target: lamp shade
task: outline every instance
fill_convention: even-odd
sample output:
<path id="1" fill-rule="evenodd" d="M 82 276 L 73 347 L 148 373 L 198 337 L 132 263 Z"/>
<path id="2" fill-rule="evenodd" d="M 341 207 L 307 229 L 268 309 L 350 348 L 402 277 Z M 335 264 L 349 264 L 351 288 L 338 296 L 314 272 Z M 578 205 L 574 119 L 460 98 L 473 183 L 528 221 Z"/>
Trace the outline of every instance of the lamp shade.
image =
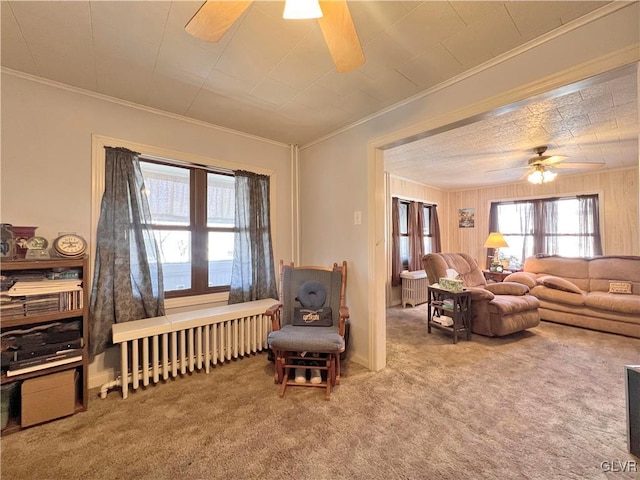
<path id="1" fill-rule="evenodd" d="M 508 247 L 508 245 L 504 238 L 502 234 L 498 232 L 491 232 L 484 244 L 484 248 L 497 248 Z"/>

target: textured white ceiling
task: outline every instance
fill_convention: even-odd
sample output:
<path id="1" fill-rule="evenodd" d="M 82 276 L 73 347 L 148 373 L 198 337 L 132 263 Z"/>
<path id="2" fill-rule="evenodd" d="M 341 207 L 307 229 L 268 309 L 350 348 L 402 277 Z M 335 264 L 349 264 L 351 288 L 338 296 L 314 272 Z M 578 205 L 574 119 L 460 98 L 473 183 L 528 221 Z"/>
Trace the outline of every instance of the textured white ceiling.
<path id="1" fill-rule="evenodd" d="M 638 166 L 638 93 L 636 66 L 632 65 L 540 96 L 476 119 L 470 119 L 469 123 L 431 135 L 426 132 L 424 138 L 385 151 L 385 170 L 395 175 L 445 189 L 456 189 L 515 182 L 528 171 L 528 160 L 536 155 L 532 149 L 539 146 L 548 146 L 546 154 L 567 156 L 559 165 L 572 163 L 603 164 L 606 169 Z M 551 169 L 561 175 L 582 173 L 593 170 L 587 167 Z"/>
<path id="2" fill-rule="evenodd" d="M 351 73 L 337 74 L 316 20 L 282 20 L 283 1 L 255 1 L 218 44 L 210 44 L 188 35 L 183 28 L 203 2 L 179 1 L 1 1 L 1 63 L 3 67 L 244 132 L 287 143 L 303 145 L 339 129 L 478 66 L 611 2 L 581 1 L 349 1 L 349 6 L 366 58 L 365 65 Z M 542 142 L 571 155 L 564 138 L 589 134 L 594 142 L 613 134 L 606 121 L 634 123 L 633 116 L 625 114 L 631 103 L 629 83 L 605 100 L 595 93 L 580 101 L 582 114 L 571 115 L 571 124 L 564 121 L 568 109 L 575 108 L 575 95 L 566 97 L 567 105 L 539 103 L 535 111 L 513 112 L 444 137 L 463 136 L 466 147 L 448 155 L 461 157 L 469 152 L 482 156 L 481 147 L 503 154 L 505 150 L 519 150 L 518 161 L 526 159 L 531 148 Z M 404 176 L 419 170 L 418 166 L 430 148 L 426 142 L 389 153 L 389 168 Z M 503 165 L 514 165 L 517 158 L 500 156 Z M 405 155 L 408 168 L 401 166 L 400 152 Z M 553 117 L 540 114 L 542 110 L 553 113 Z M 482 140 L 494 137 L 488 146 Z M 526 140 L 515 137 L 526 132 Z M 474 159 L 464 160 L 474 167 Z M 583 123 L 586 114 L 591 123 Z"/>

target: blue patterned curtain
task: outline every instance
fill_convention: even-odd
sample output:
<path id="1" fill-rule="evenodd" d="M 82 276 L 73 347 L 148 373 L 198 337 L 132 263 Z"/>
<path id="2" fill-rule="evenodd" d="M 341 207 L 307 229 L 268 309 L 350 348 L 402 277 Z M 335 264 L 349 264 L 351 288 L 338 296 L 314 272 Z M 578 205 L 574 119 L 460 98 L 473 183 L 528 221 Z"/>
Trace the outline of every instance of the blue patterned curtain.
<path id="1" fill-rule="evenodd" d="M 274 267 L 270 221 L 270 180 L 268 176 L 244 171 L 235 171 L 236 184 L 235 221 L 236 230 L 229 299 L 229 304 L 251 301 L 269 298 L 278 299 L 275 271 Z"/>
<path id="2" fill-rule="evenodd" d="M 151 218 L 137 153 L 121 148 L 104 147 L 106 151 L 105 172 L 105 186 L 97 232 L 95 269 L 90 304 L 90 350 L 93 355 L 103 352 L 111 343 L 111 326 L 116 323 L 164 315 L 164 295 L 160 254 L 151 225 Z"/>

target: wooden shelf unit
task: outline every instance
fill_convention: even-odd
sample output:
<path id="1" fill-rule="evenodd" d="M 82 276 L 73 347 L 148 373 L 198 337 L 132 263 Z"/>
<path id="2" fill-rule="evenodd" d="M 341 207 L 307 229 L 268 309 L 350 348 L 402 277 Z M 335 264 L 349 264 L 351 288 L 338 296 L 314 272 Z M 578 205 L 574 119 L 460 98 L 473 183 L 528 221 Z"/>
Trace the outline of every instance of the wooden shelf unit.
<path id="1" fill-rule="evenodd" d="M 0 376 L 0 384 L 4 385 L 63 371 L 74 370 L 79 374 L 79 380 L 76 390 L 75 413 L 88 410 L 88 342 L 89 338 L 88 321 L 88 309 L 89 305 L 88 290 L 88 256 L 75 259 L 23 260 L 3 261 L 0 265 L 0 275 L 9 276 L 18 272 L 63 270 L 70 269 L 81 269 L 82 301 L 83 308 L 65 311 L 51 312 L 20 317 L 3 318 L 0 324 L 0 329 L 3 333 L 17 329 L 23 329 L 45 324 L 81 319 L 82 348 L 82 359 L 77 361 L 12 376 L 8 376 L 3 372 Z M 7 425 L 2 431 L 3 435 L 18 431 L 22 428 L 20 415 L 10 415 Z"/>

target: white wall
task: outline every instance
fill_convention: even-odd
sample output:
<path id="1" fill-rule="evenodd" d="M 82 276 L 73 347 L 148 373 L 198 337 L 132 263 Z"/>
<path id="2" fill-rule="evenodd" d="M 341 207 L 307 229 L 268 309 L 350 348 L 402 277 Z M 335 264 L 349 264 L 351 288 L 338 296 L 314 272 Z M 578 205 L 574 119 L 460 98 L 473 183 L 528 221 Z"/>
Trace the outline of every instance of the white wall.
<path id="1" fill-rule="evenodd" d="M 325 140 L 302 147 L 300 167 L 301 254 L 302 264 L 322 264 L 343 258 L 349 261 L 348 302 L 351 311 L 353 331 L 352 358 L 376 370 L 385 365 L 384 297 L 385 255 L 384 199 L 381 154 L 375 149 L 393 141 L 449 124 L 454 122 L 602 72 L 624 64 L 638 61 L 638 2 L 630 4 L 612 6 L 620 10 L 568 30 L 560 36 L 543 37 L 516 55 L 507 55 L 498 62 L 415 100 Z M 352 215 L 355 210 L 362 210 L 363 226 L 352 226 Z"/>
<path id="2" fill-rule="evenodd" d="M 167 115 L 83 94 L 76 90 L 54 86 L 3 72 L 1 85 L 2 115 L 2 147 L 0 217 L 3 223 L 38 226 L 37 234 L 52 240 L 60 231 L 74 231 L 91 240 L 95 232 L 91 232 L 92 170 L 92 135 L 96 134 L 207 158 L 214 164 L 219 160 L 246 168 L 257 167 L 274 171 L 276 175 L 276 215 L 274 219 L 274 256 L 289 261 L 294 258 L 292 235 L 292 186 L 290 149 L 288 145 L 267 141 Z M 116 364 L 115 351 L 105 356 L 100 356 L 90 365 L 89 384 L 94 387 L 107 380 Z"/>

